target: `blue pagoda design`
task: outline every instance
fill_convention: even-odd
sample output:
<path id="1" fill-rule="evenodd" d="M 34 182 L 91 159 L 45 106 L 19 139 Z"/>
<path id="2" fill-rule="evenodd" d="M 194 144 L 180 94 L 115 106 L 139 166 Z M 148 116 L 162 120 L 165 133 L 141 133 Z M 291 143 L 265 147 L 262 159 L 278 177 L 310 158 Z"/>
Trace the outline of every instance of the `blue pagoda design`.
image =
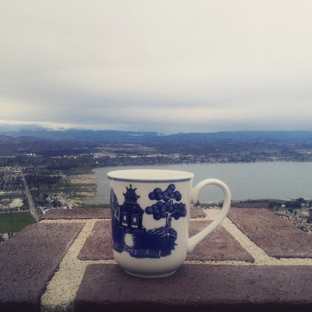
<path id="1" fill-rule="evenodd" d="M 131 183 L 124 194 L 123 192 L 124 200 L 123 204 L 119 204 L 118 199 L 112 188 L 111 191 L 111 205 L 112 217 L 111 221 L 112 227 L 112 237 L 113 249 L 120 253 L 127 252 L 131 257 L 140 258 L 159 258 L 168 256 L 175 249 L 178 233 L 172 226 L 172 221 L 181 218 L 186 217 L 187 213 L 186 205 L 181 202 L 182 196 L 180 192 L 175 189 L 175 184 L 170 184 L 164 192 L 160 188 L 156 188 L 147 195 L 151 201 L 157 202 L 143 209 L 139 205 L 138 200 L 140 196 L 136 194 L 137 188 L 133 188 Z M 143 217 L 145 213 L 148 218 L 152 217 L 155 221 L 159 221 L 165 219 L 165 225 L 151 229 L 146 229 L 143 225 Z"/>
<path id="2" fill-rule="evenodd" d="M 130 188 L 126 187 L 126 193 L 123 193 L 125 199 L 123 204 L 119 206 L 120 213 L 120 217 L 118 223 L 119 227 L 124 229 L 125 233 L 145 233 L 145 229 L 142 224 L 142 222 L 144 211 L 136 201 L 141 197 L 136 194 L 136 189 L 137 188 L 133 189 L 130 183 Z"/>

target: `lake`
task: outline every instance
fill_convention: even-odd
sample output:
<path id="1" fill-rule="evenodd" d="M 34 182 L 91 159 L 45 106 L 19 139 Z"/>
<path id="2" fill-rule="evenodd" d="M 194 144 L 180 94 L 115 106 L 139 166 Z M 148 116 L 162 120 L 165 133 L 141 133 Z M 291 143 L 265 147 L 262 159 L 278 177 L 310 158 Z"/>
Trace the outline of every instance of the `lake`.
<path id="1" fill-rule="evenodd" d="M 107 172 L 115 170 L 132 169 L 164 169 L 188 171 L 195 174 L 194 181 L 194 185 L 207 178 L 214 178 L 219 179 L 226 183 L 230 189 L 234 200 L 261 199 L 293 199 L 301 197 L 308 199 L 312 199 L 312 162 L 261 162 L 257 163 L 250 163 L 196 164 L 168 165 L 142 166 L 131 166 L 109 167 L 97 168 L 93 170 L 94 177 L 97 181 L 98 188 L 95 199 L 84 200 L 85 203 L 109 203 L 109 190 L 108 185 Z M 222 200 L 223 196 L 222 192 L 216 186 L 208 186 L 200 193 L 199 202 L 218 201 Z"/>

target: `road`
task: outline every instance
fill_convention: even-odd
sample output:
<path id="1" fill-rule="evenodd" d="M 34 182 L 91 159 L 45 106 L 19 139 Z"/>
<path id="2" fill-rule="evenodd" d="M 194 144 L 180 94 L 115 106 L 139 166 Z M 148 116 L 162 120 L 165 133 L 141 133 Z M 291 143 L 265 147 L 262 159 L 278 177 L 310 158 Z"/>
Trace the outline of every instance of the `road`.
<path id="1" fill-rule="evenodd" d="M 36 221 L 37 222 L 39 222 L 39 215 L 37 210 L 34 204 L 32 196 L 29 189 L 28 184 L 25 177 L 22 169 L 21 168 L 21 173 L 25 189 L 26 195 L 27 196 L 29 205 L 30 211 L 32 215 Z"/>

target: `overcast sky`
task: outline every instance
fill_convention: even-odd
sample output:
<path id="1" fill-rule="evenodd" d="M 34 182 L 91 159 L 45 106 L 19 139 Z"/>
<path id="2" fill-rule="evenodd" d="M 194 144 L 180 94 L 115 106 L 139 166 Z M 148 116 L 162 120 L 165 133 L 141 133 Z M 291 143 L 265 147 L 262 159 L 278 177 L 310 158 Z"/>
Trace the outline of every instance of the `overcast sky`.
<path id="1" fill-rule="evenodd" d="M 0 0 L 0 124 L 37 124 L 49 127 L 107 129 L 141 131 L 156 131 L 165 133 L 182 132 L 203 132 L 237 130 L 312 130 L 312 0 L 205 0 L 201 1 L 167 0 L 114 0 L 70 1 Z"/>

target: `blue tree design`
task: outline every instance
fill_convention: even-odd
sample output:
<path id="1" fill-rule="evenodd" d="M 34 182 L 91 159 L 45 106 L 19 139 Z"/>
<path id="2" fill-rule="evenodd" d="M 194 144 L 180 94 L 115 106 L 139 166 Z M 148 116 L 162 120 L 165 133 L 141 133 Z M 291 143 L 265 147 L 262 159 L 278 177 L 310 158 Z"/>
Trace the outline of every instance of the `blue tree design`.
<path id="1" fill-rule="evenodd" d="M 153 215 L 154 220 L 166 219 L 166 223 L 165 227 L 168 233 L 168 229 L 172 227 L 171 226 L 172 218 L 177 220 L 181 217 L 185 217 L 187 214 L 186 205 L 183 203 L 176 203 L 182 199 L 182 195 L 179 191 L 175 190 L 175 184 L 169 184 L 167 189 L 163 191 L 159 188 L 155 188 L 148 196 L 150 200 L 155 200 L 158 202 L 150 206 L 146 207 L 145 212 L 149 215 Z"/>

